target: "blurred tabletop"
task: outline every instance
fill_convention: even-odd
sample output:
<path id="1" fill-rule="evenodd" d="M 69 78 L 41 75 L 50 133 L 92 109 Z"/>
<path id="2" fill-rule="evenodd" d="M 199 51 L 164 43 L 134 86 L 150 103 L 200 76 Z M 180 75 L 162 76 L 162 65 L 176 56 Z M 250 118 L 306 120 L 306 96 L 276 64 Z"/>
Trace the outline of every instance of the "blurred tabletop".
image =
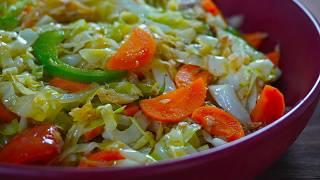
<path id="1" fill-rule="evenodd" d="M 265 173 L 261 175 L 258 179 L 320 179 L 320 102 L 312 118 L 306 128 L 295 142 L 284 156 L 272 165 Z M 320 22 L 320 0 L 300 0 L 315 15 Z"/>

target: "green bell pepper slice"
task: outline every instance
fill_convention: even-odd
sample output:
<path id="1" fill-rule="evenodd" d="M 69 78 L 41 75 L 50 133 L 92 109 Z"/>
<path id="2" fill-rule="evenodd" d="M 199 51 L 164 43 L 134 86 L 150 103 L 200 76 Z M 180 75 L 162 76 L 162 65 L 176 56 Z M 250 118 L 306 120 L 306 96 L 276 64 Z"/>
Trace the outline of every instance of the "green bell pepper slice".
<path id="1" fill-rule="evenodd" d="M 87 70 L 74 67 L 67 64 L 58 59 L 58 44 L 64 40 L 64 31 L 49 31 L 41 34 L 33 45 L 34 55 L 43 66 L 45 71 L 52 76 L 61 78 L 73 81 L 86 83 L 95 82 L 99 83 L 116 81 L 122 79 L 126 74 L 126 72 L 122 71 L 97 70 Z"/>

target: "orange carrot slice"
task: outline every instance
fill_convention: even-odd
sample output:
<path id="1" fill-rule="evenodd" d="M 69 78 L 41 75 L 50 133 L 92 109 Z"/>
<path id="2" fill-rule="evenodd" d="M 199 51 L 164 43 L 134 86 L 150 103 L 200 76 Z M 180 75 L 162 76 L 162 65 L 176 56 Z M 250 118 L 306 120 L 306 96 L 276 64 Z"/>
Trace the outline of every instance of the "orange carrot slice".
<path id="1" fill-rule="evenodd" d="M 279 65 L 280 57 L 280 51 L 279 47 L 276 47 L 275 50 L 266 54 L 268 58 L 272 61 L 273 64 L 277 66 Z"/>
<path id="2" fill-rule="evenodd" d="M 88 142 L 95 138 L 101 134 L 103 133 L 104 127 L 105 126 L 101 126 L 97 127 L 88 132 L 84 133 L 83 138 L 84 142 Z"/>
<path id="3" fill-rule="evenodd" d="M 179 70 L 176 75 L 175 78 L 175 82 L 178 88 L 179 87 L 185 87 L 189 85 L 195 80 L 199 78 L 201 78 L 203 79 L 205 83 L 209 82 L 212 78 L 211 74 L 207 71 L 201 71 L 201 69 L 199 66 L 191 65 L 183 65 Z"/>
<path id="4" fill-rule="evenodd" d="M 15 119 L 16 117 L 17 119 L 17 115 L 12 112 L 5 107 L 1 102 L 0 105 L 0 122 L 3 122 L 8 123 Z"/>
<path id="5" fill-rule="evenodd" d="M 202 0 L 202 3 L 201 4 L 204 10 L 211 13 L 211 14 L 215 16 L 220 14 L 220 12 L 221 12 L 217 6 L 213 1 L 214 0 Z"/>
<path id="6" fill-rule="evenodd" d="M 264 39 L 267 38 L 267 34 L 260 32 L 254 32 L 256 33 L 251 33 L 243 34 L 243 38 L 245 39 L 248 44 L 255 48 L 256 48 L 260 47 Z"/>
<path id="7" fill-rule="evenodd" d="M 106 66 L 107 69 L 116 70 L 133 70 L 142 67 L 151 62 L 155 54 L 156 50 L 156 42 L 152 35 L 149 33 L 139 28 L 135 28 L 132 32 L 128 40 L 124 43 L 107 63 Z"/>
<path id="8" fill-rule="evenodd" d="M 251 118 L 253 122 L 260 122 L 264 124 L 264 125 L 269 124 L 273 122 L 282 116 L 285 112 L 285 102 L 283 94 L 276 88 L 273 87 L 269 85 L 266 85 L 263 89 L 255 107 L 251 113 Z"/>
<path id="9" fill-rule="evenodd" d="M 127 116 L 134 116 L 140 109 L 139 105 L 135 103 L 131 103 L 127 105 L 124 110 L 124 114 Z"/>
<path id="10" fill-rule="evenodd" d="M 105 150 L 107 151 L 102 151 L 94 153 L 91 154 L 87 156 L 85 160 L 80 161 L 79 167 L 98 167 L 99 165 L 102 166 L 109 166 L 113 165 L 113 162 L 118 160 L 122 160 L 126 158 L 117 150 Z"/>
<path id="11" fill-rule="evenodd" d="M 192 119 L 198 123 L 207 131 L 212 135 L 225 139 L 230 142 L 231 141 L 238 139 L 244 136 L 244 131 L 239 121 L 234 117 L 230 114 L 219 108 L 215 107 L 211 107 L 205 106 L 207 107 L 201 107 L 194 111 L 192 115 Z"/>
<path id="12" fill-rule="evenodd" d="M 17 164 L 32 164 L 36 163 L 46 164 L 58 156 L 61 151 L 62 147 L 62 142 L 60 134 L 55 126 L 45 125 L 39 125 L 41 126 L 36 126 L 32 128 L 27 129 L 21 133 L 17 135 L 6 145 L 4 147 L 0 152 L 0 162 L 3 162 Z"/>
<path id="13" fill-rule="evenodd" d="M 89 88 L 90 86 L 90 84 L 87 84 L 76 82 L 71 81 L 63 79 L 56 77 L 55 77 L 49 81 L 49 84 L 56 87 L 60 88 L 69 92 L 77 92 L 85 90 Z"/>
<path id="14" fill-rule="evenodd" d="M 140 102 L 140 106 L 143 112 L 148 116 L 158 121 L 165 122 L 178 122 L 191 115 L 194 110 L 203 105 L 206 97 L 206 85 L 202 79 L 198 79 L 191 84 L 187 87 L 183 87 L 171 92 L 162 95 L 152 99 L 143 100 Z"/>

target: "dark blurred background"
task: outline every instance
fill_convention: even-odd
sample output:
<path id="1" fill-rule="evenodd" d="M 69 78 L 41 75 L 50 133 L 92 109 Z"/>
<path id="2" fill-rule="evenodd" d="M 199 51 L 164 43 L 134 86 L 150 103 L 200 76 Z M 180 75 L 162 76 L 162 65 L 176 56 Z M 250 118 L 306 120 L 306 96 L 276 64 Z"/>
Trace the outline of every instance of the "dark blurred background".
<path id="1" fill-rule="evenodd" d="M 320 103 L 319 103 L 316 111 L 309 123 L 307 127 L 288 151 L 281 159 L 274 163 L 275 164 L 257 179 L 320 179 Z M 320 23 L 320 0 L 299 0 L 314 14 Z M 320 48 L 319 51 L 320 54 Z"/>

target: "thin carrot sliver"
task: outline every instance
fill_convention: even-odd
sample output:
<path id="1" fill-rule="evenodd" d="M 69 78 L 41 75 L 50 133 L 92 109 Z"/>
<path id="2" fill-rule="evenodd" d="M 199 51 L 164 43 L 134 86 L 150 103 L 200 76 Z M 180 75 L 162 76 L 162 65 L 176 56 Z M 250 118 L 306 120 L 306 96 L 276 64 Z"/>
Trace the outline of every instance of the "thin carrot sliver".
<path id="1" fill-rule="evenodd" d="M 71 81 L 63 79 L 56 77 L 55 77 L 49 81 L 49 84 L 53 86 L 57 87 L 70 92 L 77 92 L 82 91 L 87 89 L 92 85 L 88 84 L 87 84 L 76 82 Z"/>

